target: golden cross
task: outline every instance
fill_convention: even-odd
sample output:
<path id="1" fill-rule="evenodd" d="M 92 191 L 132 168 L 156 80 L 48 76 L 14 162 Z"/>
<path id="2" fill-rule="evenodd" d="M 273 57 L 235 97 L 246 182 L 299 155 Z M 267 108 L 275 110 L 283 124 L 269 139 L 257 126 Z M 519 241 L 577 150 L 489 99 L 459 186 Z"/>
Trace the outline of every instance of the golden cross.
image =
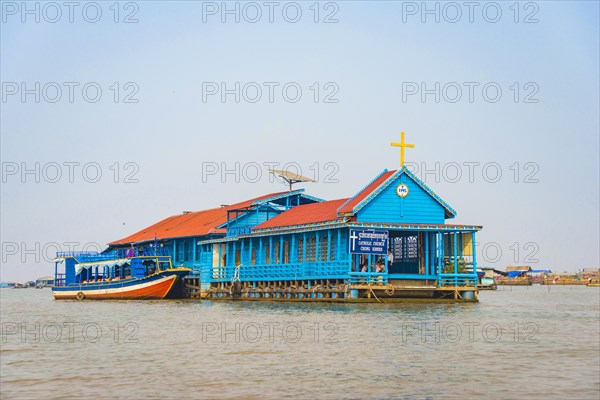
<path id="1" fill-rule="evenodd" d="M 412 148 L 416 147 L 415 146 L 414 144 L 408 144 L 404 142 L 405 136 L 405 132 L 401 132 L 401 139 L 400 143 L 396 142 L 393 142 L 389 145 L 396 147 L 400 147 L 400 166 L 401 168 L 404 164 L 404 153 L 405 147 Z"/>

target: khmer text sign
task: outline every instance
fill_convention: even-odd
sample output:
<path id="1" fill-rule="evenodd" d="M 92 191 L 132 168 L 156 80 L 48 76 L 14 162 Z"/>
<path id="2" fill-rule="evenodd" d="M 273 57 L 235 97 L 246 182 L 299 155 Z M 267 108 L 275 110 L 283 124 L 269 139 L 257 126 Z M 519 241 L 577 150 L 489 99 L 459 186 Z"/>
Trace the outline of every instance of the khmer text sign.
<path id="1" fill-rule="evenodd" d="M 387 254 L 389 239 L 389 232 L 385 230 L 367 230 L 351 229 L 349 238 L 350 242 L 350 253 L 355 254 L 379 254 L 383 255 Z"/>

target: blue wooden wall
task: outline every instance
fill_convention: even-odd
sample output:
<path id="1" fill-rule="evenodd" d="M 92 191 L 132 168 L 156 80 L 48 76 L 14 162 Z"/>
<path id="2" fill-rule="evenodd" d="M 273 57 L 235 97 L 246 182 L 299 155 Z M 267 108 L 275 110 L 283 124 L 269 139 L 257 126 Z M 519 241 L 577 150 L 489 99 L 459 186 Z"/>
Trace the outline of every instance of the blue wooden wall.
<path id="1" fill-rule="evenodd" d="M 395 181 L 391 183 L 381 192 L 358 212 L 357 219 L 360 222 L 414 223 L 427 224 L 444 224 L 444 207 L 406 174 L 402 174 Z M 400 198 L 396 193 L 396 187 L 401 183 L 407 184 L 410 193 L 404 198 Z"/>
<path id="2" fill-rule="evenodd" d="M 270 219 L 274 217 L 280 213 L 279 211 L 273 209 L 269 209 L 267 219 L 267 211 L 265 210 L 255 211 L 257 210 L 252 210 L 248 212 L 243 215 L 240 214 L 238 218 L 229 222 L 228 227 L 251 226 L 255 226 L 260 224 L 264 222 L 268 219 Z"/>

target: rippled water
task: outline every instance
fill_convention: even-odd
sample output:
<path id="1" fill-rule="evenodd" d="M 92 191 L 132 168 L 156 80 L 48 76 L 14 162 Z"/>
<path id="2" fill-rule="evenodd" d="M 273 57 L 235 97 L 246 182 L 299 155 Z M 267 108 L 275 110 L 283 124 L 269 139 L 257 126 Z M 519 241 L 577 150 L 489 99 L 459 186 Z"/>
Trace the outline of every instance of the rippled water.
<path id="1" fill-rule="evenodd" d="M 2 327 L 0 389 L 2 398 L 119 398 L 142 399 L 167 398 L 281 398 L 285 397 L 316 398 L 560 398 L 599 399 L 600 393 L 600 289 L 584 287 L 504 287 L 494 292 L 482 292 L 478 304 L 421 303 L 341 305 L 296 303 L 180 301 L 108 302 L 53 301 L 50 289 L 0 289 Z"/>

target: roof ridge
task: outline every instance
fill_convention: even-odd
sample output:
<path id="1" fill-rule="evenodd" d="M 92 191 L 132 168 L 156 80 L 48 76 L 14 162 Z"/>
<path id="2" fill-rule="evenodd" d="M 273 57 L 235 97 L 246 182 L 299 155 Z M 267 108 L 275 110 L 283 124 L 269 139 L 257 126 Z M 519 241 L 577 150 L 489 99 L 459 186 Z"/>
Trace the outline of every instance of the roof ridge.
<path id="1" fill-rule="evenodd" d="M 321 202 L 313 203 L 292 207 L 268 220 L 261 223 L 252 228 L 254 230 L 268 229 L 272 227 L 281 227 L 285 226 L 321 223 L 325 221 L 335 221 L 341 218 L 337 212 L 338 205 L 348 199 L 340 198 Z"/>
<path id="2" fill-rule="evenodd" d="M 356 213 L 374 198 L 383 190 L 388 187 L 391 182 L 399 178 L 402 174 L 406 174 L 411 179 L 446 210 L 447 210 L 452 217 L 456 216 L 456 211 L 446 202 L 430 188 L 410 171 L 406 166 L 402 166 L 402 168 L 398 169 L 368 195 L 357 204 L 354 207 L 352 212 Z"/>
<path id="3" fill-rule="evenodd" d="M 427 185 L 422 181 L 405 166 L 403 166 L 402 171 L 404 172 L 433 198 L 445 208 L 454 216 L 458 215 L 457 214 L 456 210 L 452 207 L 436 193 Z"/>
<path id="4" fill-rule="evenodd" d="M 362 188 L 356 193 L 352 196 L 343 204 L 336 210 L 339 214 L 340 210 L 342 209 L 350 202 L 359 195 L 378 179 L 384 174 L 388 172 L 387 168 L 383 168 L 385 169 L 382 171 L 366 185 Z"/>

